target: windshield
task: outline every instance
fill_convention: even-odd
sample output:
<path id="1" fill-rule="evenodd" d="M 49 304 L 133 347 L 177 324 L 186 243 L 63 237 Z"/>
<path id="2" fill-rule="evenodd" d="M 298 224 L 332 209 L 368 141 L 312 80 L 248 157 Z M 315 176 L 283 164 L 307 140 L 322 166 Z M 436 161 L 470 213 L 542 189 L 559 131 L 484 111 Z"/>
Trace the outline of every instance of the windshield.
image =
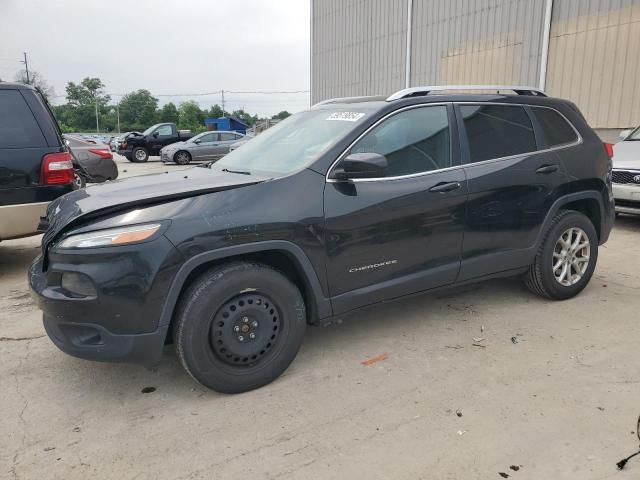
<path id="1" fill-rule="evenodd" d="M 255 170 L 287 174 L 308 166 L 334 145 L 339 140 L 365 119 L 373 107 L 365 109 L 361 105 L 348 107 L 349 111 L 337 110 L 311 110 L 295 114 L 252 139 L 240 148 L 234 150 L 217 162 L 215 166 L 221 166 L 230 170 L 250 171 Z"/>
<path id="2" fill-rule="evenodd" d="M 206 131 L 192 137 L 186 142 L 189 143 L 193 143 L 197 140 L 201 138 L 206 135 L 210 134 L 211 133 L 210 131 Z"/>
<path id="3" fill-rule="evenodd" d="M 640 127 L 638 127 L 624 140 L 626 141 L 640 141 Z"/>
<path id="4" fill-rule="evenodd" d="M 156 124 L 146 129 L 142 134 L 144 136 L 151 134 L 159 124 Z"/>

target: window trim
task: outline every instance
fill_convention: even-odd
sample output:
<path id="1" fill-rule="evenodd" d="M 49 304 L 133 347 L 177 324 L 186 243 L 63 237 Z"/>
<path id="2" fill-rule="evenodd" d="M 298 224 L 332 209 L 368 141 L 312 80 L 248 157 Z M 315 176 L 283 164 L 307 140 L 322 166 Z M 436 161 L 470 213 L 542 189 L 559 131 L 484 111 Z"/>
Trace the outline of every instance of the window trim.
<path id="1" fill-rule="evenodd" d="M 465 167 L 479 165 L 528 156 L 559 150 L 579 145 L 583 143 L 583 138 L 580 133 L 573 124 L 563 113 L 552 107 L 539 105 L 532 105 L 524 103 L 482 102 L 470 102 L 453 102 L 454 108 L 458 123 L 458 127 L 462 150 L 461 154 L 463 158 L 462 166 Z M 573 142 L 528 152 L 519 153 L 514 155 L 492 158 L 476 162 L 463 163 L 465 159 L 470 158 L 470 151 L 467 134 L 464 124 L 464 120 L 458 107 L 460 105 L 485 105 L 514 106 L 523 107 L 532 122 L 532 124 L 536 138 L 536 145 L 541 144 L 536 134 L 538 130 L 537 125 L 537 118 L 531 118 L 531 115 L 527 111 L 527 107 L 532 108 L 545 108 L 554 111 L 564 119 L 569 124 L 578 138 Z"/>
<path id="2" fill-rule="evenodd" d="M 390 112 L 376 121 L 371 125 L 352 142 L 347 147 L 330 166 L 325 177 L 326 183 L 362 183 L 386 181 L 400 180 L 414 178 L 450 170 L 459 169 L 463 165 L 450 165 L 449 167 L 393 177 L 387 177 L 356 179 L 340 180 L 329 178 L 336 165 L 345 158 L 354 145 L 379 125 L 389 118 L 405 111 L 420 108 L 427 108 L 437 106 L 444 106 L 446 111 L 447 119 L 450 133 L 449 137 L 450 143 L 450 163 L 453 163 L 453 138 L 455 132 L 453 126 L 456 119 L 451 117 L 450 107 L 454 102 L 439 102 L 437 103 L 426 103 L 407 106 Z"/>
<path id="3" fill-rule="evenodd" d="M 576 135 L 576 139 L 571 142 L 567 142 L 548 147 L 546 148 L 553 148 L 562 147 L 570 145 L 574 143 L 581 138 L 580 134 L 571 122 L 560 112 L 555 109 L 550 107 L 534 106 L 530 106 L 530 115 L 532 119 L 532 122 L 535 122 L 537 131 L 540 131 L 541 138 L 540 140 L 544 139 L 545 143 L 549 143 L 548 139 L 545 134 L 542 130 L 542 126 L 535 113 L 534 108 L 545 108 L 553 111 L 559 115 L 574 131 Z"/>

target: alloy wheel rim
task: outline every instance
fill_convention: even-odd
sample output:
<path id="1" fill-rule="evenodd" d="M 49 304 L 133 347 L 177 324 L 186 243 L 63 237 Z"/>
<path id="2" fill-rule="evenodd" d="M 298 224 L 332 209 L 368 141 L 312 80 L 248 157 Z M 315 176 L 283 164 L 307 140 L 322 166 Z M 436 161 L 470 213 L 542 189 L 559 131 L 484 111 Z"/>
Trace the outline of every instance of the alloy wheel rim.
<path id="1" fill-rule="evenodd" d="M 255 365 L 272 350 L 278 341 L 282 327 L 280 313 L 277 308 L 269 298 L 256 292 L 239 295 L 226 302 L 215 314 L 211 327 L 209 336 L 212 350 L 216 357 L 226 364 L 237 367 L 249 367 Z"/>
<path id="2" fill-rule="evenodd" d="M 181 153 L 179 154 L 178 155 L 178 162 L 183 163 L 181 162 L 186 162 L 188 158 L 186 154 L 185 153 Z"/>
<path id="3" fill-rule="evenodd" d="M 554 249 L 552 259 L 552 268 L 554 276 L 557 282 L 566 287 L 572 286 L 579 282 L 583 277 L 590 263 L 590 243 L 587 235 L 581 228 L 573 227 L 564 231 L 557 240 Z"/>
<path id="4" fill-rule="evenodd" d="M 78 189 L 82 188 L 83 187 L 81 178 L 77 173 L 75 174 L 74 175 L 74 181 Z"/>
<path id="5" fill-rule="evenodd" d="M 143 160 L 145 158 L 145 154 L 144 151 L 140 150 L 137 150 L 136 153 L 136 159 L 141 160 Z"/>

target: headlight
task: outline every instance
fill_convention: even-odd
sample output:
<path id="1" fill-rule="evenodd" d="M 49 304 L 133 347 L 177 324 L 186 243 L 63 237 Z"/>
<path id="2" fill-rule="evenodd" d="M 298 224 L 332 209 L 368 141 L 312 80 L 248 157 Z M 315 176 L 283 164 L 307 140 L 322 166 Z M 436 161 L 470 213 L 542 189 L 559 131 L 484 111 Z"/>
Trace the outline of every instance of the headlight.
<path id="1" fill-rule="evenodd" d="M 150 224 L 113 228 L 69 236 L 60 242 L 57 247 L 66 249 L 85 248 L 90 248 L 123 245 L 138 242 L 149 239 L 158 231 L 162 224 Z"/>

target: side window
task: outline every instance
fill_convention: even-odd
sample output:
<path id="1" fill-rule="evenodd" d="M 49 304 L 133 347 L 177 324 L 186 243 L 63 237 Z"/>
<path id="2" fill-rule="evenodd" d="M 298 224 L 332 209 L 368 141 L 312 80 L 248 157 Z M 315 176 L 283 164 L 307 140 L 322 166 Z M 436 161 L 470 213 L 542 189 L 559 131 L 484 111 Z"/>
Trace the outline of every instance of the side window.
<path id="1" fill-rule="evenodd" d="M 230 133 L 220 133 L 220 141 L 231 141 L 235 140 L 236 136 L 234 134 Z"/>
<path id="2" fill-rule="evenodd" d="M 399 113 L 387 119 L 368 133 L 353 146 L 350 153 L 376 153 L 386 156 L 388 163 L 387 177 L 392 177 L 420 173 L 450 167 L 450 135 L 447 109 L 444 105 L 410 109 Z"/>
<path id="3" fill-rule="evenodd" d="M 532 152 L 537 150 L 534 132 L 530 119 L 523 107 L 515 106 L 485 105 L 461 105 L 460 107 L 468 140 L 470 153 L 470 163 Z"/>
<path id="4" fill-rule="evenodd" d="M 561 115 L 554 110 L 548 108 L 536 107 L 532 107 L 531 110 L 536 118 L 541 128 L 544 138 L 544 146 L 548 148 L 560 145 L 572 143 L 577 141 L 578 137 L 575 131 Z"/>
<path id="5" fill-rule="evenodd" d="M 173 132 L 171 125 L 165 125 L 158 127 L 156 131 L 157 132 L 159 136 L 163 137 L 164 136 L 170 136 L 174 133 Z"/>
<path id="6" fill-rule="evenodd" d="M 29 147 L 44 147 L 48 145 L 32 113 L 21 94 L 18 90 L 0 90 L 0 149 L 24 148 Z"/>
<path id="7" fill-rule="evenodd" d="M 215 142 L 216 140 L 217 134 L 213 133 L 214 134 L 207 134 L 200 137 L 200 142 L 203 143 L 208 143 Z"/>

